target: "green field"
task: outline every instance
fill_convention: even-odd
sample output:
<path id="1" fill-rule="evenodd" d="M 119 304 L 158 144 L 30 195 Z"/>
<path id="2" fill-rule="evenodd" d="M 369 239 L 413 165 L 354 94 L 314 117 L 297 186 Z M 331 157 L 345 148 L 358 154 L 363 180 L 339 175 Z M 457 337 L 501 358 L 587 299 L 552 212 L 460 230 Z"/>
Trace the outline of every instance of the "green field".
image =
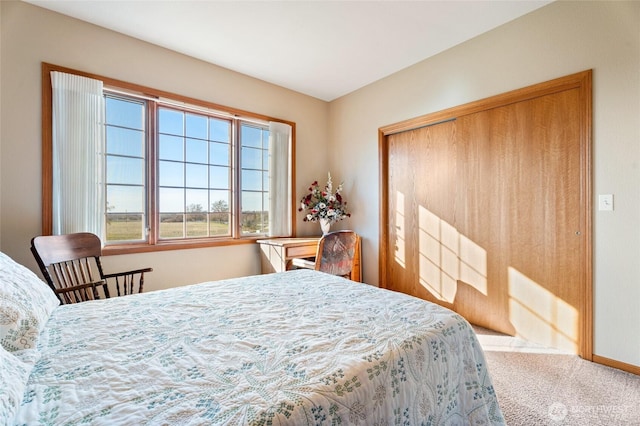
<path id="1" fill-rule="evenodd" d="M 126 241 L 145 240 L 141 221 L 111 221 L 107 226 L 107 241 Z M 202 221 L 187 222 L 186 233 L 186 237 L 197 237 L 220 236 L 229 235 L 231 231 L 228 223 L 220 222 L 211 222 L 208 224 Z M 160 224 L 160 233 L 159 238 L 185 238 L 184 231 L 183 222 L 164 222 Z M 255 225 L 254 227 L 243 227 L 243 232 L 256 233 Z M 210 234 L 207 233 L 207 225 L 210 229 Z"/>

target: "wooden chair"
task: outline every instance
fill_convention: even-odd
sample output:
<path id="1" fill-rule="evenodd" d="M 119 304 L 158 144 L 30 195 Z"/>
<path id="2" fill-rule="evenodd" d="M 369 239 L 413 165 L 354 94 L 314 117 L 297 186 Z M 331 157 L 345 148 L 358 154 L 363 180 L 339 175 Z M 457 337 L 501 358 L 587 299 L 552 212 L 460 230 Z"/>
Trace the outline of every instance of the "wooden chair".
<path id="1" fill-rule="evenodd" d="M 53 290 L 63 304 L 73 303 L 110 297 L 108 281 L 112 279 L 118 296 L 143 292 L 144 272 L 151 272 L 153 268 L 146 268 L 117 273 L 104 274 L 100 259 L 102 247 L 99 237 L 90 233 L 75 233 L 73 234 L 34 237 L 31 241 L 31 250 L 47 283 Z"/>
<path id="2" fill-rule="evenodd" d="M 327 233 L 322 236 L 319 241 L 314 261 L 298 258 L 291 259 L 293 267 L 310 269 L 314 269 L 323 272 L 348 278 L 356 281 L 360 281 L 359 267 L 360 241 L 360 237 L 354 231 L 344 230 Z"/>

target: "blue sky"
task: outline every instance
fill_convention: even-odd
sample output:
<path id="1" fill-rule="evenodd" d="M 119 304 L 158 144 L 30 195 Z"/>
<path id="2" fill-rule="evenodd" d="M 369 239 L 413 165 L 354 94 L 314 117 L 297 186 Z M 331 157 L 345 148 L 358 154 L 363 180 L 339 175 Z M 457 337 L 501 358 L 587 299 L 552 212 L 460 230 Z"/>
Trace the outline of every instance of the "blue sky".
<path id="1" fill-rule="evenodd" d="M 159 212 L 181 212 L 186 198 L 186 205 L 199 204 L 205 210 L 211 208 L 210 204 L 221 199 L 230 205 L 230 148 L 232 127 L 229 120 L 208 117 L 194 113 L 185 113 L 160 106 L 158 117 L 159 144 L 158 155 Z M 107 134 L 107 181 L 128 186 L 108 186 L 107 197 L 113 212 L 144 212 L 144 143 L 145 119 L 143 102 L 107 97 L 106 102 Z M 242 140 L 242 161 L 243 171 L 241 176 L 243 190 L 260 190 L 267 187 L 267 174 L 257 170 L 268 164 L 267 151 L 268 137 L 268 132 L 244 123 L 241 130 Z M 243 191 L 242 200 L 243 210 L 262 210 L 262 193 Z"/>

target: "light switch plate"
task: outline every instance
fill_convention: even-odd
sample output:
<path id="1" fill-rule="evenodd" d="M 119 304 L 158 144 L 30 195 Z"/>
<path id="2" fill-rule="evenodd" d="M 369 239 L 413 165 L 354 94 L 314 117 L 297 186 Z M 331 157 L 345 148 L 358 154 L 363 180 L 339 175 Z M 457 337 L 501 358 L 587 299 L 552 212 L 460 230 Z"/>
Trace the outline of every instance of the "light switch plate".
<path id="1" fill-rule="evenodd" d="M 600 194 L 599 197 L 599 210 L 602 211 L 613 211 L 613 194 Z"/>

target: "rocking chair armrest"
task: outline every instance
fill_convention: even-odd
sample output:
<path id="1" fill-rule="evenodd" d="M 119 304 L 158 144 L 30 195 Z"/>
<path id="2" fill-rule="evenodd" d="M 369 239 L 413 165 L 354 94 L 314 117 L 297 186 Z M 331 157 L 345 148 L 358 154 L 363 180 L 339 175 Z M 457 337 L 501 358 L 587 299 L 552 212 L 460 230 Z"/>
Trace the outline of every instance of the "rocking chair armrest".
<path id="1" fill-rule="evenodd" d="M 103 277 L 104 279 L 113 278 L 123 276 L 136 274 L 140 273 L 141 274 L 147 272 L 151 272 L 154 270 L 151 268 L 144 268 L 140 269 L 134 270 L 119 272 L 118 273 L 104 274 Z"/>

